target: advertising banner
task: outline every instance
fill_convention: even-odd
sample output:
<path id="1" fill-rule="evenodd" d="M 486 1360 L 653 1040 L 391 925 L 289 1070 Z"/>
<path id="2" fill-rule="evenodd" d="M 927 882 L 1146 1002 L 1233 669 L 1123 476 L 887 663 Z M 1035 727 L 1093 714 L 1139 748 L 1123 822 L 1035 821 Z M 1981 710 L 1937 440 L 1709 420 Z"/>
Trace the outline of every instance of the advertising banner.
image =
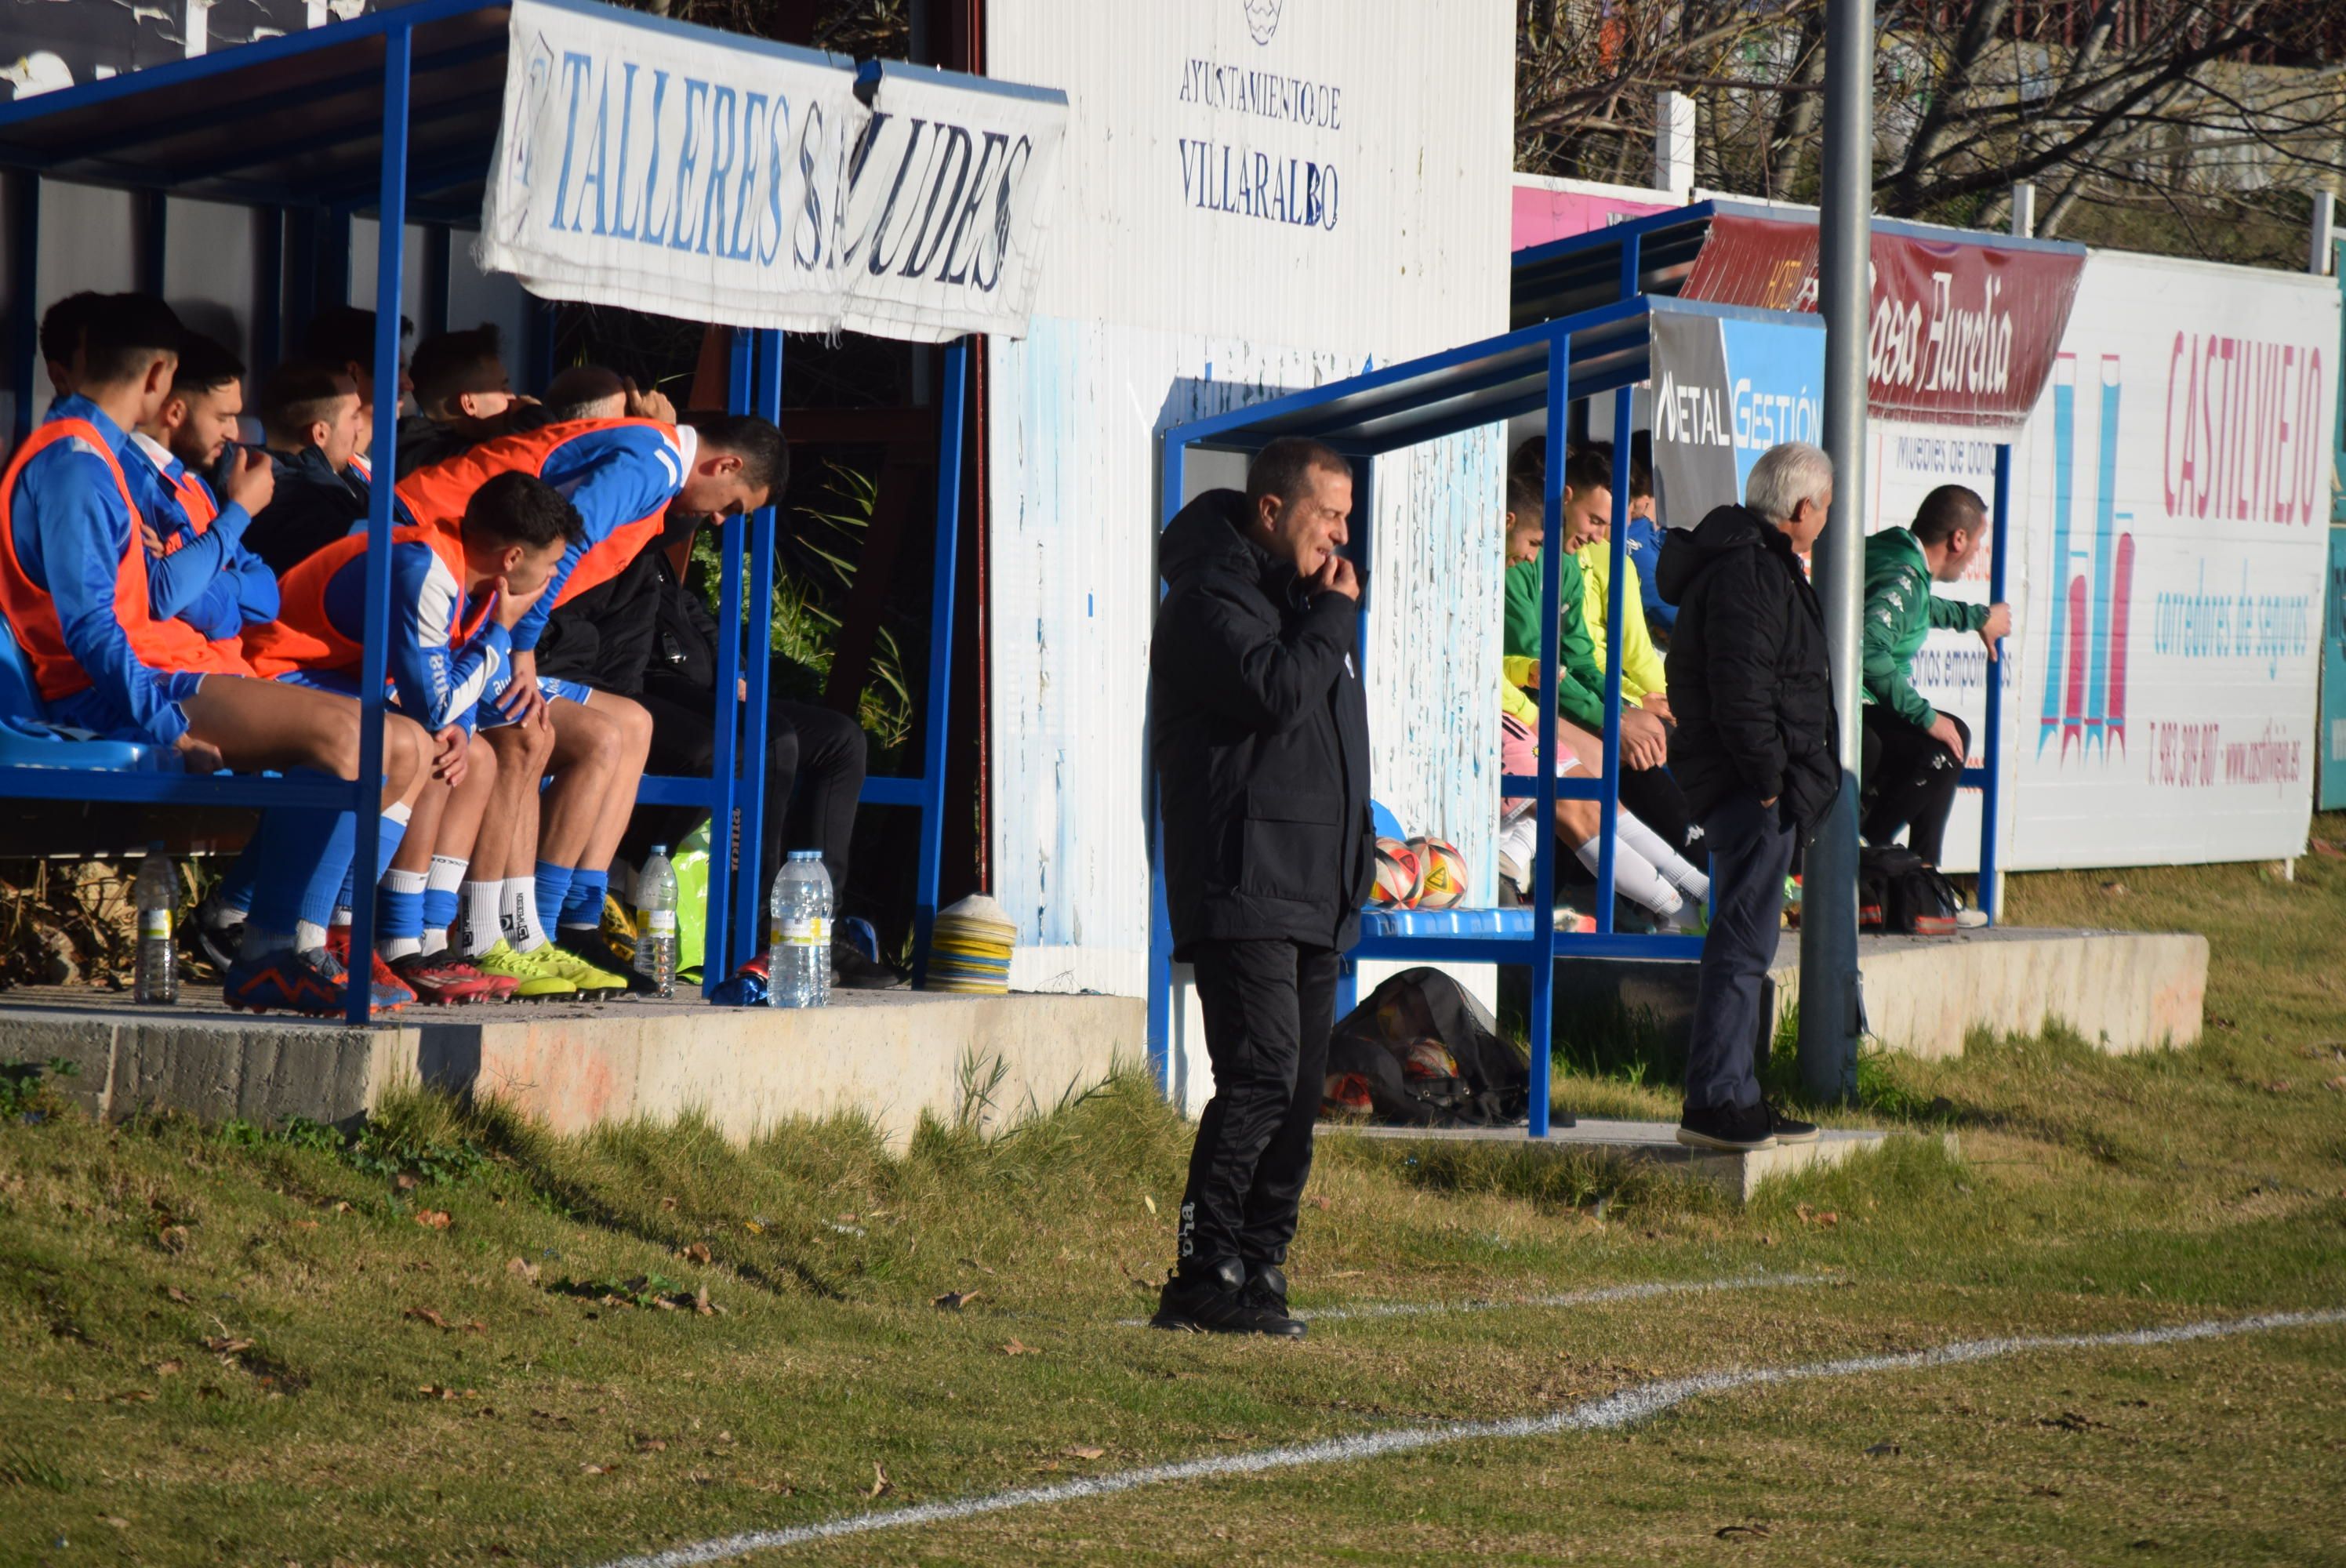
<path id="1" fill-rule="evenodd" d="M 827 57 L 747 38 L 720 44 L 550 0 L 515 0 L 503 120 L 484 202 L 477 259 L 484 269 L 512 272 L 539 296 L 627 307 L 736 326 L 821 331 L 852 328 L 913 341 L 942 341 L 969 331 L 1021 335 L 1030 311 L 1066 105 L 1056 92 L 975 90 L 914 68 L 885 73 L 869 107 L 856 97 L 854 74 Z"/>
<path id="2" fill-rule="evenodd" d="M 1872 308 L 1869 341 L 1870 404 L 1875 417 L 1983 425 L 2017 425 L 2037 403 L 2072 307 L 2085 260 L 2076 248 L 1994 243 L 1949 231 L 1943 239 L 1930 231 L 1884 223 L 1872 229 Z M 1680 297 L 1715 302 L 1812 312 L 1817 309 L 1819 231 L 1813 214 L 1781 219 L 1721 211 L 1713 223 Z"/>
<path id="3" fill-rule="evenodd" d="M 2301 850 L 2312 799 L 2320 641 L 2329 591 L 2331 431 L 2337 389 L 2338 296 L 2323 280 L 2098 250 L 2091 256 L 2048 392 L 2016 456 L 2015 490 L 2025 492 L 2025 533 L 2015 540 L 2025 582 L 2007 677 L 2014 867 L 2100 866 L 2278 858 Z"/>
<path id="4" fill-rule="evenodd" d="M 2329 531 L 2330 547 L 2323 639 L 2324 646 L 2320 730 L 2319 806 L 2322 810 L 2346 809 L 2346 527 L 2332 526 Z"/>
<path id="5" fill-rule="evenodd" d="M 1671 311 L 1658 302 L 1652 317 L 1653 443 L 1658 512 L 1673 526 L 1692 527 L 1715 506 L 1739 502 L 1752 465 L 1768 448 L 1790 441 L 1821 441 L 1824 332 L 1816 318 L 1742 319 Z"/>

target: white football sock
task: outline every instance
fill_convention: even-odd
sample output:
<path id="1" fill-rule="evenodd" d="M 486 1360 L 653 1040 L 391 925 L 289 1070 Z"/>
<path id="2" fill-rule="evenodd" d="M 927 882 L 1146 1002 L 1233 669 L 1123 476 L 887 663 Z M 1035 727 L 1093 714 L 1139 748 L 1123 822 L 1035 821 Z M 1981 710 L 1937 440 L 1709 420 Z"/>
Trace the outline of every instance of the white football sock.
<path id="1" fill-rule="evenodd" d="M 1527 880 L 1532 876 L 1538 839 L 1534 812 L 1525 810 L 1503 826 L 1497 849 L 1522 870 Z M 1529 891 L 1527 882 L 1524 891 Z"/>
<path id="2" fill-rule="evenodd" d="M 535 881 L 532 876 L 526 875 L 505 880 L 499 905 L 501 925 L 505 938 L 518 952 L 527 952 L 546 944 L 548 939 L 541 924 L 535 901 Z"/>
<path id="3" fill-rule="evenodd" d="M 1708 877 L 1677 851 L 1634 814 L 1623 809 L 1617 816 L 1617 830 L 1620 841 L 1637 851 L 1666 877 L 1688 900 L 1699 903 L 1708 900 L 1709 886 Z"/>
<path id="4" fill-rule="evenodd" d="M 296 952 L 305 952 L 324 948 L 327 941 L 327 929 L 310 921 L 297 921 L 291 944 Z"/>
<path id="5" fill-rule="evenodd" d="M 500 899 L 505 885 L 501 881 L 484 882 L 464 881 L 458 889 L 460 899 L 459 930 L 462 952 L 466 959 L 478 959 L 505 938 L 500 917 Z"/>
<path id="6" fill-rule="evenodd" d="M 1614 863 L 1615 891 L 1658 915 L 1667 917 L 1676 914 L 1683 905 L 1683 898 L 1655 868 L 1652 863 L 1616 835 Z M 1599 873 L 1599 840 L 1592 838 L 1576 848 L 1576 855 L 1592 873 Z"/>

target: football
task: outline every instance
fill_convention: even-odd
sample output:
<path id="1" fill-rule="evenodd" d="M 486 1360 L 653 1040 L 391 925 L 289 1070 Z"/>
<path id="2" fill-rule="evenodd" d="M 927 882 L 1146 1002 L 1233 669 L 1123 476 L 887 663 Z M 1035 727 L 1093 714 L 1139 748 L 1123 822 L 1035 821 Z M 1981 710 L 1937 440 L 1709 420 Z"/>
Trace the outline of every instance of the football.
<path id="1" fill-rule="evenodd" d="M 1419 866 L 1419 891 L 1413 907 L 1431 909 L 1449 909 L 1464 903 L 1469 892 L 1464 860 L 1456 848 L 1444 840 L 1422 837 L 1411 840 L 1406 847 L 1414 855 Z"/>
<path id="2" fill-rule="evenodd" d="M 1418 895 L 1421 879 L 1420 860 L 1408 844 L 1390 837 L 1377 840 L 1377 860 L 1373 902 L 1377 908 L 1412 908 Z"/>

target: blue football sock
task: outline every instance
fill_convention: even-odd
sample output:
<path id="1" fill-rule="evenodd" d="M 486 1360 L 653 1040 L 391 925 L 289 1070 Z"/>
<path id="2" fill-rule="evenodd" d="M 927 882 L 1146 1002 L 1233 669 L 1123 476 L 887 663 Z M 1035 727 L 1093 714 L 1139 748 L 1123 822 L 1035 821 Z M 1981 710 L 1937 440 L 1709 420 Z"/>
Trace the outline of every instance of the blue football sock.
<path id="1" fill-rule="evenodd" d="M 423 884 L 426 873 L 392 871 L 385 873 L 379 893 L 379 930 L 375 937 L 378 944 L 402 939 L 420 942 L 426 919 Z"/>
<path id="2" fill-rule="evenodd" d="M 557 921 L 559 926 L 599 928 L 609 874 L 605 871 L 591 871 L 581 869 L 575 872 Z"/>
<path id="3" fill-rule="evenodd" d="M 558 866 L 540 860 L 536 863 L 534 876 L 535 884 L 534 900 L 538 911 L 560 911 L 563 908 L 574 878 L 577 873 L 574 868 Z"/>
<path id="4" fill-rule="evenodd" d="M 276 813 L 266 813 L 245 851 L 232 863 L 216 890 L 215 896 L 222 906 L 250 914 L 263 860 L 263 837 L 270 820 Z"/>
<path id="5" fill-rule="evenodd" d="M 374 871 L 374 881 L 378 885 L 387 872 L 405 837 L 411 818 L 411 808 L 403 803 L 396 803 L 382 813 L 380 821 L 377 861 Z"/>
<path id="6" fill-rule="evenodd" d="M 421 913 L 423 931 L 444 932 L 456 921 L 460 907 L 460 896 L 456 889 L 437 889 L 428 887 L 422 896 Z"/>
<path id="7" fill-rule="evenodd" d="M 296 869 L 292 874 L 302 879 L 299 902 L 299 920 L 321 926 L 331 924 L 333 911 L 345 898 L 355 850 L 356 821 L 352 812 L 337 812 L 332 814 L 326 832 L 316 840 L 317 857 L 312 860 L 292 860 L 286 863 Z M 298 869 L 305 865 L 311 868 L 305 874 Z M 309 813 L 322 818 L 325 813 Z"/>

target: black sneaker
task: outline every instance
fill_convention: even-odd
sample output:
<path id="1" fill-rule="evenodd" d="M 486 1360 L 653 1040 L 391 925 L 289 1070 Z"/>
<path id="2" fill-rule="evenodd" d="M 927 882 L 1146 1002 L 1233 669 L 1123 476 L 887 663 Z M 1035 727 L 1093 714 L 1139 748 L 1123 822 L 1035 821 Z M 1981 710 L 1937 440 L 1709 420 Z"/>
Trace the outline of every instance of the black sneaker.
<path id="1" fill-rule="evenodd" d="M 909 982 L 892 968 L 865 956 L 862 951 L 845 941 L 833 942 L 831 952 L 833 984 L 843 989 L 867 991 L 886 991 L 904 988 Z"/>
<path id="2" fill-rule="evenodd" d="M 1256 1333 L 1280 1337 L 1300 1338 L 1306 1326 L 1280 1310 L 1253 1304 L 1249 1298 L 1246 1277 L 1237 1261 L 1227 1261 L 1204 1270 L 1174 1273 L 1163 1288 L 1159 1309 L 1150 1320 L 1150 1327 L 1178 1331 L 1219 1333 Z"/>
<path id="3" fill-rule="evenodd" d="M 1300 1338 L 1306 1334 L 1306 1324 L 1293 1317 L 1288 1303 L 1288 1282 L 1281 1269 L 1272 1264 L 1258 1264 L 1250 1267 L 1240 1297 L 1244 1303 L 1294 1325 L 1292 1330 L 1280 1330 Z"/>
<path id="4" fill-rule="evenodd" d="M 1762 1102 L 1743 1107 L 1686 1108 L 1676 1134 L 1677 1142 L 1689 1146 L 1736 1152 L 1749 1152 L 1774 1148 L 1778 1144 L 1771 1110 Z M 1816 1129 L 1809 1128 L 1809 1135 L 1814 1137 Z"/>
<path id="5" fill-rule="evenodd" d="M 1819 1126 L 1786 1115 L 1770 1102 L 1763 1101 L 1762 1107 L 1767 1116 L 1770 1129 L 1778 1145 L 1815 1142 L 1821 1135 Z"/>

